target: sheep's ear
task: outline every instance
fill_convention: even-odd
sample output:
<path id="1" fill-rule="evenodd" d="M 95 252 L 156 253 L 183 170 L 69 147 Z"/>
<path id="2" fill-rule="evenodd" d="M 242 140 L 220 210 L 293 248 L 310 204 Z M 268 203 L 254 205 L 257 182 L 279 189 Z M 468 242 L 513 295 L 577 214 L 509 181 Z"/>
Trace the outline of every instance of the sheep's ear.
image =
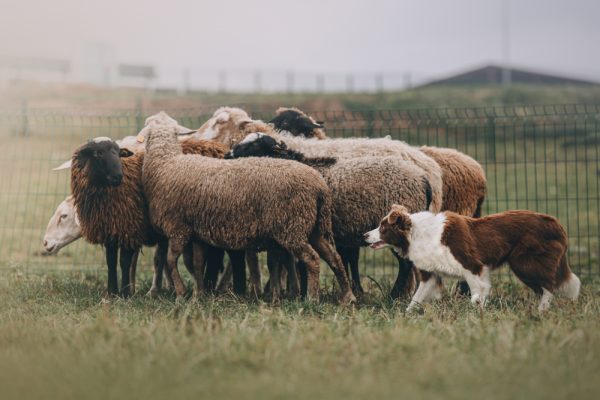
<path id="1" fill-rule="evenodd" d="M 245 129 L 245 128 L 248 124 L 252 122 L 253 121 L 246 120 L 239 123 L 239 129 L 241 130 Z"/>
<path id="2" fill-rule="evenodd" d="M 315 126 L 313 127 L 320 128 L 324 128 L 325 126 L 325 122 L 323 121 L 316 121 L 313 125 Z"/>
<path id="3" fill-rule="evenodd" d="M 177 133 L 177 135 L 182 136 L 189 135 L 193 134 L 197 132 L 197 130 L 190 130 L 182 131 L 184 130 L 179 130 Z"/>
<path id="4" fill-rule="evenodd" d="M 55 168 L 52 169 L 55 171 L 67 169 L 70 169 L 71 167 L 72 160 L 68 160 L 59 166 Z"/>
<path id="5" fill-rule="evenodd" d="M 121 148 L 119 151 L 119 157 L 124 158 L 133 156 L 134 154 L 133 152 L 126 148 Z"/>

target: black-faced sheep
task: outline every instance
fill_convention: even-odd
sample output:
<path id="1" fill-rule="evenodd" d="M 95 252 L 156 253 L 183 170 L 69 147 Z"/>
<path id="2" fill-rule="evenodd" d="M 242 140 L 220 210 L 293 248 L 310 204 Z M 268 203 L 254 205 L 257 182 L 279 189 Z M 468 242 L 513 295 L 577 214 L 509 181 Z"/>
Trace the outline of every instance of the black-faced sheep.
<path id="1" fill-rule="evenodd" d="M 347 303 L 355 300 L 339 257 L 332 245 L 331 217 L 332 203 L 331 192 L 321 177 L 314 169 L 292 161 L 268 159 L 222 160 L 184 155 L 177 144 L 175 131 L 171 126 L 155 121 L 147 142 L 143 173 L 144 189 L 148 199 L 151 221 L 169 238 L 169 249 L 167 263 L 175 284 L 176 292 L 180 297 L 183 293 L 183 286 L 175 263 L 185 245 L 193 239 L 198 242 L 228 249 L 256 249 L 283 248 L 308 265 L 308 293 L 311 300 L 319 300 L 319 255 L 324 258 L 333 270 L 342 291 L 342 302 Z M 197 273 L 195 277 L 197 291 L 202 279 Z"/>
<path id="2" fill-rule="evenodd" d="M 121 295 L 128 296 L 130 292 L 130 270 L 142 245 L 156 245 L 156 239 L 145 211 L 146 207 L 141 184 L 141 175 L 142 158 L 124 149 L 120 149 L 116 143 L 109 139 L 101 138 L 89 142 L 76 150 L 72 158 L 71 175 L 71 190 L 81 226 L 82 234 L 90 243 L 103 245 L 106 250 L 106 259 L 108 267 L 108 294 L 118 294 L 117 264 L 118 248 L 122 248 L 120 260 L 122 274 Z M 121 163 L 120 157 L 127 157 L 127 162 Z"/>
<path id="3" fill-rule="evenodd" d="M 118 248 L 121 248 L 122 292 L 123 296 L 128 296 L 130 282 L 134 287 L 136 256 L 142 245 L 152 246 L 158 243 L 154 266 L 155 270 L 153 284 L 149 294 L 156 295 L 161 286 L 162 273 L 166 244 L 163 238 L 151 227 L 147 211 L 147 205 L 141 182 L 141 177 L 144 153 L 131 154 L 127 149 L 119 149 L 114 142 L 106 139 L 86 144 L 78 150 L 73 158 L 71 173 L 71 184 L 74 207 L 77 211 L 81 233 L 88 242 L 104 245 L 106 249 L 107 263 L 109 267 L 109 294 L 117 293 L 116 261 Z M 189 140 L 181 143 L 183 152 L 190 154 L 199 154 L 223 158 L 226 147 L 213 142 Z M 217 252 L 211 251 L 208 259 L 210 271 L 218 270 L 223 257 Z M 212 288 L 217 284 L 213 273 L 208 275 L 207 285 Z M 122 165 L 122 183 L 118 182 L 118 172 L 111 172 L 111 168 L 117 170 Z M 235 287 L 239 287 L 241 279 L 246 279 L 238 273 Z M 185 266 L 193 272 L 189 256 Z M 117 151 L 126 159 L 113 156 Z M 107 158 L 114 166 L 105 161 L 101 157 Z M 236 265 L 236 272 L 241 269 Z M 117 184 L 114 188 L 110 183 Z"/>
<path id="4" fill-rule="evenodd" d="M 429 209 L 431 201 L 431 187 L 424 172 L 413 164 L 393 157 L 363 157 L 353 159 L 339 160 L 335 163 L 324 165 L 317 163 L 317 169 L 322 175 L 333 193 L 334 207 L 332 222 L 336 246 L 346 254 L 366 245 L 363 239 L 363 227 L 377 227 L 382 214 L 391 204 L 400 203 L 409 209 L 421 211 Z M 243 140 L 232 148 L 227 157 L 237 158 L 242 157 L 271 157 L 295 160 L 315 165 L 311 159 L 298 152 L 287 148 L 285 144 L 277 141 L 269 136 L 254 132 L 249 141 Z M 354 287 L 358 292 L 362 292 L 357 263 L 350 263 Z M 399 275 L 404 279 L 408 279 L 402 270 Z"/>
<path id="5" fill-rule="evenodd" d="M 309 138 L 325 139 L 327 137 L 323 129 L 324 127 L 324 122 L 316 121 L 310 116 L 298 109 L 293 107 L 289 108 L 281 107 L 276 110 L 276 115 L 269 123 L 273 124 L 276 130 L 288 132 L 295 136 L 302 136 Z"/>

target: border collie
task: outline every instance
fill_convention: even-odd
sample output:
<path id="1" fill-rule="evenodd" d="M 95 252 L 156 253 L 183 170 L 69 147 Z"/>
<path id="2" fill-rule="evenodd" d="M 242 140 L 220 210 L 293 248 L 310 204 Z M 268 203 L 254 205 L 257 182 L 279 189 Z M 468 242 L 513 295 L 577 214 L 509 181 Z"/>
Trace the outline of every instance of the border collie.
<path id="1" fill-rule="evenodd" d="M 538 309 L 541 313 L 548 309 L 554 293 L 561 293 L 573 300 L 577 299 L 580 288 L 580 280 L 571 271 L 566 258 L 567 246 L 567 234 L 555 217 L 528 211 L 509 211 L 475 219 L 450 212 L 433 213 L 429 212 L 409 213 L 404 206 L 394 205 L 391 211 L 381 222 L 379 227 L 365 234 L 365 240 L 375 249 L 391 246 L 401 256 L 410 259 L 418 269 L 429 272 L 439 277 L 448 276 L 464 278 L 470 287 L 472 303 L 483 306 L 491 288 L 490 271 L 506 262 L 517 277 L 542 297 Z M 407 309 L 408 312 L 417 305 L 428 301 L 436 294 L 436 279 L 427 279 L 420 283 Z"/>

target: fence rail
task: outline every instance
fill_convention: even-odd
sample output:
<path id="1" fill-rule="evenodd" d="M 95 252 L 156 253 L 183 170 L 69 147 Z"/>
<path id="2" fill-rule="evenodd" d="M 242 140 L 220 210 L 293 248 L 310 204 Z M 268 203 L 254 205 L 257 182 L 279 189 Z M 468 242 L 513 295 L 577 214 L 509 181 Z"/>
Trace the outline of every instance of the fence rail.
<path id="1" fill-rule="evenodd" d="M 525 105 L 519 106 L 351 111 L 315 110 L 312 115 L 326 124 L 327 134 L 332 137 L 368 136 L 375 137 L 391 136 L 414 145 L 431 145 L 455 148 L 473 157 L 483 165 L 488 179 L 488 195 L 484 204 L 485 214 L 510 209 L 529 209 L 557 216 L 566 228 L 570 238 L 570 261 L 574 269 L 584 276 L 599 275 L 600 229 L 599 145 L 600 105 L 574 104 L 569 105 Z M 141 129 L 145 117 L 157 111 L 138 108 L 126 110 L 96 109 L 88 110 L 28 109 L 25 105 L 19 109 L 0 110 L 0 138 L 3 144 L 0 156 L 0 265 L 71 265 L 85 268 L 91 265 L 102 265 L 103 259 L 99 249 L 80 241 L 65 248 L 56 257 L 44 257 L 38 254 L 47 221 L 60 201 L 69 193 L 68 173 L 51 171 L 54 167 L 68 159 L 75 148 L 89 138 L 97 136 L 122 137 L 135 134 Z M 217 107 L 199 109 L 167 110 L 184 126 L 199 127 Z M 365 250 L 363 254 L 363 268 L 380 273 L 391 273 L 395 265 L 392 256 Z M 254 105 L 242 105 L 256 118 L 267 120 L 273 116 L 275 110 L 266 110 Z M 145 253 L 142 264 L 149 265 L 151 257 Z"/>

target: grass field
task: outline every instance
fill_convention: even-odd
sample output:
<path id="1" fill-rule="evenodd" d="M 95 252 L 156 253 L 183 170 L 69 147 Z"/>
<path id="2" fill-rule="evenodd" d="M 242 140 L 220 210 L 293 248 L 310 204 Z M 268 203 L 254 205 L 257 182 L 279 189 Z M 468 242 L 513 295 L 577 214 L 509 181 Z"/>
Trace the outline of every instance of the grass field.
<path id="1" fill-rule="evenodd" d="M 0 390 L 2 399 L 221 398 L 324 398 L 363 399 L 367 398 L 496 399 L 596 399 L 600 389 L 597 372 L 600 368 L 600 303 L 598 282 L 584 281 L 582 296 L 576 304 L 559 299 L 542 318 L 536 312 L 535 297 L 518 283 L 498 282 L 483 316 L 465 299 L 446 298 L 425 308 L 423 314 L 405 315 L 402 310 L 406 304 L 384 301 L 376 291 L 359 306 L 345 309 L 333 304 L 329 295 L 318 305 L 286 301 L 279 307 L 228 296 L 176 304 L 170 295 L 154 300 L 138 295 L 129 300 L 104 300 L 105 269 L 92 269 L 87 272 L 25 268 L 0 269 Z M 142 291 L 149 286 L 149 276 L 144 275 Z"/>

